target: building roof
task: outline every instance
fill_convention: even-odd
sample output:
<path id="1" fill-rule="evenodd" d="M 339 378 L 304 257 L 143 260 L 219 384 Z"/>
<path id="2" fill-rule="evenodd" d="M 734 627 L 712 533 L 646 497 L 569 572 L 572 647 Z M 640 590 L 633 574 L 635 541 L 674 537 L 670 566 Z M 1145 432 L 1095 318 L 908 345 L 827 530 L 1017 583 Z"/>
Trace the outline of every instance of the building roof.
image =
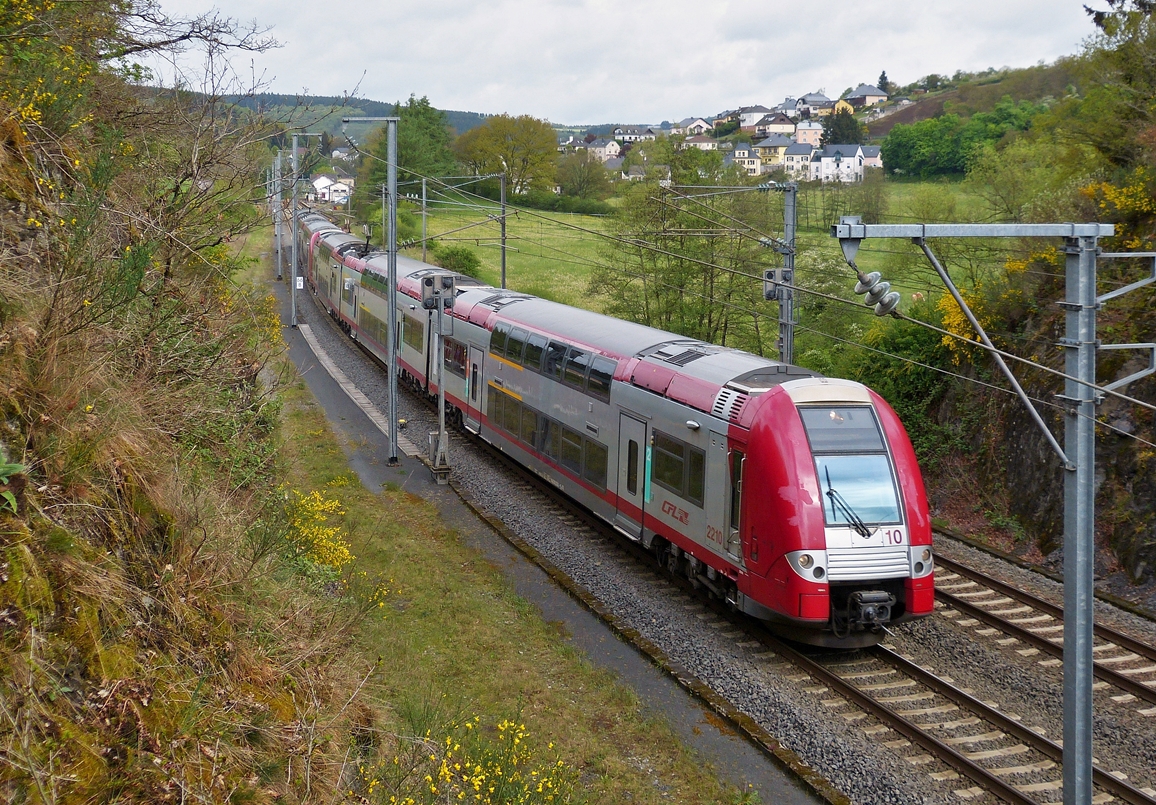
<path id="1" fill-rule="evenodd" d="M 829 144 L 817 152 L 816 158 L 833 158 L 837 157 L 850 158 L 857 154 L 862 147 L 857 144 Z"/>
<path id="2" fill-rule="evenodd" d="M 822 123 L 812 120 L 803 120 L 796 125 L 796 132 L 800 129 L 823 129 Z"/>
<path id="3" fill-rule="evenodd" d="M 762 126 L 771 125 L 795 125 L 794 121 L 789 117 L 781 112 L 773 112 L 766 115 L 758 121 L 756 125 Z"/>
<path id="4" fill-rule="evenodd" d="M 752 106 L 742 107 L 737 111 L 741 114 L 756 113 L 760 112 L 765 113 L 771 112 L 772 110 L 760 105 L 756 105 Z"/>
<path id="5" fill-rule="evenodd" d="M 615 157 L 606 160 L 603 164 L 606 169 L 612 171 L 616 171 L 620 170 L 625 158 Z"/>
<path id="6" fill-rule="evenodd" d="M 717 142 L 715 139 L 705 135 L 696 135 L 686 139 L 685 142 L 690 143 L 694 143 Z"/>
<path id="7" fill-rule="evenodd" d="M 770 136 L 758 143 L 756 147 L 788 147 L 795 143 L 792 139 L 782 134 L 773 134 Z"/>
<path id="8" fill-rule="evenodd" d="M 783 152 L 787 155 L 803 155 L 810 156 L 815 147 L 808 143 L 793 143 Z"/>
<path id="9" fill-rule="evenodd" d="M 860 98 L 870 96 L 878 96 L 887 97 L 887 93 L 872 85 L 862 84 L 846 96 L 847 99 L 854 98 Z"/>
<path id="10" fill-rule="evenodd" d="M 881 146 L 861 146 L 863 155 L 865 158 L 876 157 L 880 156 L 881 152 Z"/>
<path id="11" fill-rule="evenodd" d="M 819 103 L 829 103 L 831 102 L 829 98 L 821 93 L 809 93 L 802 96 L 799 100 L 800 101 L 805 104 L 812 105 Z"/>

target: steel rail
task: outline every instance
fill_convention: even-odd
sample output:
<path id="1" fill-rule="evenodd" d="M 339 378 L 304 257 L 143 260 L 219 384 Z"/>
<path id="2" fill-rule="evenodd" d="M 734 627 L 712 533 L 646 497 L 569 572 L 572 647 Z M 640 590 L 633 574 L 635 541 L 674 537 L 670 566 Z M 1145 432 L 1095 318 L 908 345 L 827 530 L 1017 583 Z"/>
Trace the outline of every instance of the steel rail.
<path id="1" fill-rule="evenodd" d="M 935 561 L 939 567 L 984 585 L 1001 594 L 1019 601 L 1054 617 L 1058 620 L 1063 619 L 1063 609 L 1059 606 L 993 578 L 983 573 L 936 554 Z M 1148 659 L 1156 661 L 1156 648 L 1146 644 L 1106 626 L 1095 624 L 1094 629 L 1095 636 Z"/>
<path id="2" fill-rule="evenodd" d="M 942 601 L 958 611 L 998 629 L 1006 634 L 1058 658 L 1063 658 L 1063 645 L 1020 626 L 940 589 L 936 589 L 936 598 Z M 1094 676 L 1126 692 L 1151 703 L 1156 703 L 1156 690 L 1094 661 L 1093 666 Z"/>
<path id="3" fill-rule="evenodd" d="M 885 661 L 941 695 L 970 710 L 1000 729 L 1027 743 L 1034 749 L 1052 760 L 1062 764 L 1063 750 L 1059 745 L 972 696 L 962 691 L 885 646 L 879 644 L 871 651 L 881 655 Z M 1093 768 L 1093 784 L 1134 805 L 1148 805 L 1156 800 L 1122 780 L 1098 768 Z"/>
<path id="4" fill-rule="evenodd" d="M 916 724 L 901 716 L 832 671 L 769 634 L 764 633 L 759 637 L 767 646 L 831 688 L 840 695 L 953 768 L 961 774 L 1005 801 L 1014 805 L 1039 805 L 1038 801 L 1028 796 L 1017 788 L 926 732 Z M 967 696 L 959 690 L 956 695 Z"/>

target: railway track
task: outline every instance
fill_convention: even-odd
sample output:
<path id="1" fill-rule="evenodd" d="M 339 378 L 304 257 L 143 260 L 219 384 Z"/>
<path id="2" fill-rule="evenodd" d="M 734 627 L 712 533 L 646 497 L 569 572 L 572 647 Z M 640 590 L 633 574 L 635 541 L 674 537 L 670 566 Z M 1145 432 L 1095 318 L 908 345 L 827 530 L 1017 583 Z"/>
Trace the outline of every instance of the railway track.
<path id="1" fill-rule="evenodd" d="M 997 703 L 982 701 L 963 688 L 883 646 L 834 658 L 814 658 L 776 638 L 747 619 L 737 618 L 718 603 L 697 598 L 683 606 L 701 608 L 703 623 L 754 655 L 755 661 L 794 682 L 805 694 L 814 695 L 829 717 L 860 729 L 863 735 L 926 774 L 929 789 L 938 789 L 945 799 L 977 802 L 998 801 L 1035 805 L 1057 802 L 1062 795 L 1062 747 L 1044 736 L 1044 728 L 1023 724 L 1017 716 L 1001 712 Z M 1062 613 L 1058 608 L 947 559 L 940 560 L 940 582 L 947 588 L 941 613 L 963 626 L 969 617 L 993 630 L 1020 626 L 1051 647 L 1028 645 L 1052 659 L 1062 653 Z M 672 580 L 655 572 L 652 555 L 621 539 L 608 525 L 565 498 L 512 461 L 502 462 L 524 480 L 516 486 L 531 491 L 563 520 L 610 546 L 640 559 L 641 577 Z M 1154 693 L 1143 671 L 1156 652 L 1139 642 L 1101 627 L 1097 653 L 1127 672 L 1119 675 L 1140 689 L 1134 694 L 1122 687 L 1124 697 L 1153 701 L 1143 694 Z M 1156 789 L 1134 786 L 1123 773 L 1094 769 L 1095 802 L 1156 803 Z M 1012 619 L 1047 617 L 1018 624 L 993 624 L 1003 614 Z M 688 582 L 677 578 L 671 586 L 690 593 Z M 1059 632 L 1046 630 L 1058 624 Z"/>
<path id="2" fill-rule="evenodd" d="M 523 479 L 518 488 L 537 493 L 546 505 L 572 525 L 578 525 L 592 537 L 638 559 L 642 572 L 693 596 L 704 623 L 753 652 L 761 663 L 786 663 L 777 669 L 814 695 L 827 713 L 857 727 L 887 749 L 899 753 L 915 769 L 927 769 L 927 781 L 959 800 L 973 802 L 1000 801 L 1022 805 L 1046 805 L 1062 798 L 1062 746 L 1044 736 L 1045 728 L 1026 725 L 1015 715 L 1002 712 L 997 703 L 981 700 L 946 676 L 940 676 L 883 645 L 854 653 L 850 658 L 810 655 L 729 610 L 719 602 L 696 595 L 688 582 L 653 569 L 653 557 L 633 543 L 626 544 L 613 530 L 495 450 L 494 454 Z M 1156 789 L 1134 786 L 1124 774 L 1096 767 L 1093 771 L 1094 803 L 1124 802 L 1139 805 L 1156 804 Z"/>
<path id="3" fill-rule="evenodd" d="M 1026 645 L 1016 652 L 1025 657 L 1048 655 L 1036 662 L 1046 667 L 1062 665 L 1063 648 L 1063 609 L 1052 603 L 946 558 L 937 555 L 936 599 L 944 605 L 937 610 L 939 615 L 953 619 L 956 625 L 966 627 L 984 625 L 977 631 L 981 636 L 992 637 L 997 631 L 1007 636 L 999 642 L 1015 641 Z M 1141 702 L 1140 714 L 1149 717 L 1156 716 L 1156 649 L 1107 626 L 1096 624 L 1094 628 L 1093 671 L 1100 687 L 1109 685 L 1121 690 L 1112 700 L 1122 704 Z"/>

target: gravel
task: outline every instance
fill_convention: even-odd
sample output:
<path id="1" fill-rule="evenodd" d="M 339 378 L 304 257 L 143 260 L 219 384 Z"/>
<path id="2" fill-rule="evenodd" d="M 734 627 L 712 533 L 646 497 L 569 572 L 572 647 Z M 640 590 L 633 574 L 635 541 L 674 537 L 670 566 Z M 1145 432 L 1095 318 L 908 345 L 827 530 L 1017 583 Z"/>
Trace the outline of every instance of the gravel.
<path id="1" fill-rule="evenodd" d="M 857 803 L 955 803 L 960 800 L 952 790 L 971 786 L 965 781 L 933 782 L 928 774 L 944 769 L 936 762 L 916 766 L 904 761 L 903 754 L 920 754 L 914 746 L 899 750 L 882 745 L 898 737 L 893 732 L 869 737 L 863 730 L 872 720 L 848 721 L 838 714 L 850 709 L 825 706 L 815 682 L 793 667 L 739 648 L 698 604 L 623 551 L 561 511 L 462 434 L 451 433 L 450 455 L 455 481 L 480 504 L 667 655 L 748 715 Z M 918 662 L 971 687 L 979 698 L 996 701 L 1057 741 L 1061 735 L 1059 674 L 994 642 L 1003 635 L 983 638 L 941 616 L 898 626 L 889 643 Z M 1156 719 L 1139 717 L 1136 705 L 1122 706 L 1110 700 L 1111 691 L 1097 695 L 1097 756 L 1111 768 L 1127 772 L 1133 784 L 1151 785 L 1149 769 L 1156 768 Z M 382 411 L 388 410 L 386 375 L 348 340 L 312 302 L 299 296 L 299 319 L 312 325 L 314 333 L 331 358 Z M 937 550 L 988 571 L 997 563 L 1007 579 L 1038 594 L 1058 595 L 1053 583 L 962 545 L 937 543 Z M 410 440 L 424 444 L 424 433 L 436 427 L 436 414 L 405 392 L 400 393 L 399 414 L 409 420 Z M 1105 622 L 1127 624 L 1129 632 L 1156 642 L 1156 626 L 1115 610 L 1104 612 Z"/>

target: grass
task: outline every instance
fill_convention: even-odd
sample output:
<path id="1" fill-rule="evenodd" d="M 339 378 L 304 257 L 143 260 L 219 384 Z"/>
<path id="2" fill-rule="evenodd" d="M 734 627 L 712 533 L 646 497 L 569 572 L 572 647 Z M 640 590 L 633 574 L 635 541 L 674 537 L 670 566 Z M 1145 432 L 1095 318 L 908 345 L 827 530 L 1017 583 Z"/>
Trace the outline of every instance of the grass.
<path id="1" fill-rule="evenodd" d="M 602 261 L 603 240 L 593 233 L 605 231 L 606 220 L 593 216 L 526 210 L 507 216 L 507 287 L 569 305 L 599 311 L 599 300 L 588 293 L 589 280 L 594 264 Z M 495 220 L 479 226 L 448 234 L 438 242 L 471 245 L 482 261 L 480 278 L 496 287 L 501 283 L 500 226 Z M 484 209 L 432 208 L 428 218 L 428 233 L 432 236 L 485 220 L 486 214 L 497 215 L 500 209 L 496 204 L 482 202 Z M 420 259 L 421 247 L 405 253 Z"/>
<path id="2" fill-rule="evenodd" d="M 425 726 L 434 736 L 451 729 L 450 722 L 479 716 L 481 726 L 510 719 L 525 725 L 526 740 L 543 757 L 560 759 L 581 784 L 576 799 L 591 802 L 717 802 L 737 798 L 677 738 L 664 720 L 645 711 L 635 693 L 611 674 L 594 666 L 562 638 L 563 625 L 545 622 L 536 608 L 515 594 L 501 572 L 441 523 L 432 505 L 399 489 L 368 490 L 352 475 L 338 438 L 302 381 L 295 381 L 284 388 L 283 449 L 291 489 L 316 489 L 339 502 L 356 569 L 387 591 L 362 624 L 346 662 L 368 676 L 364 691 L 378 715 L 372 729 L 383 735 L 403 735 Z M 269 234 L 259 230 L 242 248 L 244 254 L 257 255 Z M 253 279 L 265 268 L 254 262 Z"/>

